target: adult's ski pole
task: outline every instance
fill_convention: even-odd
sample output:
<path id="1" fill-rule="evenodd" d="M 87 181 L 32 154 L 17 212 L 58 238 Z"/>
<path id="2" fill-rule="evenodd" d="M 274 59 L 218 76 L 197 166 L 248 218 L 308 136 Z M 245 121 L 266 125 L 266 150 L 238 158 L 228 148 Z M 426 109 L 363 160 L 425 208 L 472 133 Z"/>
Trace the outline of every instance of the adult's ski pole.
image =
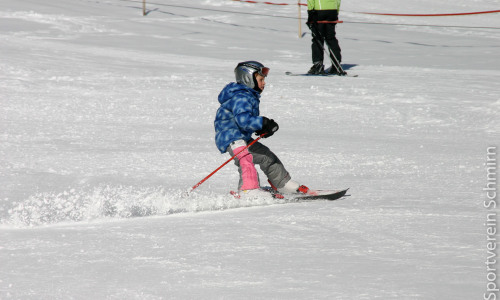
<path id="1" fill-rule="evenodd" d="M 231 161 L 238 155 L 242 152 L 246 150 L 255 143 L 259 140 L 265 135 L 268 133 L 263 133 L 257 138 L 251 142 L 243 149 L 234 155 L 220 166 L 207 176 L 204 178 L 199 182 L 188 190 L 188 194 L 191 192 L 207 180 L 213 175 L 217 172 L 227 164 Z"/>

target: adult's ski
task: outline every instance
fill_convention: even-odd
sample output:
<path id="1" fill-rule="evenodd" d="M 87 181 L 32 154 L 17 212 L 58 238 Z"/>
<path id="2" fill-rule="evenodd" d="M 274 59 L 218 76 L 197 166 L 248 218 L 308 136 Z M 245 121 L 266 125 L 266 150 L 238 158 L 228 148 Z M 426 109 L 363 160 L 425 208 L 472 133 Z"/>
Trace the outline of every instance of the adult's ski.
<path id="1" fill-rule="evenodd" d="M 343 75 L 331 73 L 310 74 L 306 73 L 296 73 L 288 71 L 284 74 L 291 76 L 298 76 L 317 77 L 336 77 L 334 76 L 343 77 L 358 77 L 358 75 L 344 74 Z"/>

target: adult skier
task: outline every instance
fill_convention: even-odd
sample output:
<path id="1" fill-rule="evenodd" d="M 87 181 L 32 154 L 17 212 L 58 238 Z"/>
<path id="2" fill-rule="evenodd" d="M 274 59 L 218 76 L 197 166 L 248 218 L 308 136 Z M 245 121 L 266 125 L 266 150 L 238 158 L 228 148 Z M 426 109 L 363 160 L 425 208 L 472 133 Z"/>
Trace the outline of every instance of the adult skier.
<path id="1" fill-rule="evenodd" d="M 238 64 L 234 70 L 236 81 L 227 84 L 219 94 L 218 99 L 220 106 L 217 111 L 214 123 L 215 129 L 215 144 L 222 154 L 227 152 L 232 156 L 239 153 L 234 160 L 240 175 L 238 188 L 240 196 L 263 197 L 272 196 L 269 192 L 260 189 L 260 184 L 255 164 L 258 164 L 263 172 L 267 177 L 270 184 L 281 193 L 298 193 L 315 195 L 315 192 L 291 179 L 290 174 L 279 159 L 268 147 L 257 141 L 247 149 L 244 148 L 253 141 L 252 136 L 254 132 L 258 135 L 266 134 L 262 138 L 271 137 L 279 128 L 278 124 L 272 119 L 260 115 L 259 108 L 261 94 L 266 86 L 265 79 L 269 72 L 269 68 L 256 61 L 245 61 Z"/>
<path id="2" fill-rule="evenodd" d="M 338 20 L 338 16 L 341 0 L 308 0 L 308 24 L 314 33 L 313 35 L 311 48 L 312 50 L 312 59 L 313 65 L 308 72 L 308 74 L 319 74 L 324 73 L 324 67 L 323 63 L 324 55 L 323 46 L 325 42 L 332 51 L 340 65 L 341 59 L 341 50 L 336 35 L 336 23 L 333 22 Z M 337 69 L 333 66 L 329 69 L 329 73 L 337 73 Z M 334 56 L 330 58 L 334 61 Z"/>

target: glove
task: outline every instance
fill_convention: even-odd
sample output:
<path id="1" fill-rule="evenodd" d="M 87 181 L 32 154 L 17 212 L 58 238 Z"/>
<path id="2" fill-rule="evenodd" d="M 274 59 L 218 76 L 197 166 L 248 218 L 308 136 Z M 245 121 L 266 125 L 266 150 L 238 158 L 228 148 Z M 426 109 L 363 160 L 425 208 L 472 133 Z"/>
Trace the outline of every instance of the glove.
<path id="1" fill-rule="evenodd" d="M 308 10 L 308 19 L 306 24 L 312 24 L 317 22 L 318 20 L 318 14 L 316 10 Z"/>
<path id="2" fill-rule="evenodd" d="M 272 119 L 271 120 L 265 117 L 261 117 L 263 118 L 263 124 L 262 129 L 255 132 L 259 136 L 265 133 L 267 134 L 263 136 L 263 138 L 267 138 L 273 135 L 279 129 L 279 125 Z"/>

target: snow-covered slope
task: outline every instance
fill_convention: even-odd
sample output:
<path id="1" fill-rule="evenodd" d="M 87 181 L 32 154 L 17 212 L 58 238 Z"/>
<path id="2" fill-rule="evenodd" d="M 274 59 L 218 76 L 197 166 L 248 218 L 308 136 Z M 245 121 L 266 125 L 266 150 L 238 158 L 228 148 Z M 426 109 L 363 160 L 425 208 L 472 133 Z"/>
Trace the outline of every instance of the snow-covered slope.
<path id="1" fill-rule="evenodd" d="M 299 39 L 296 1 L 285 6 L 206 0 L 148 2 L 148 14 L 142 17 L 142 1 L 112 0 L 0 1 L 0 299 L 376 299 L 477 299 L 487 292 L 487 214 L 497 212 L 484 207 L 488 151 L 499 145 L 500 14 L 435 17 L 370 16 L 359 12 L 436 14 L 499 10 L 497 0 L 404 2 L 392 0 L 372 1 L 343 1 L 338 34 L 346 70 L 360 77 L 310 78 L 285 76 L 285 71 L 303 72 L 310 67 L 310 35 L 303 23 Z M 212 124 L 220 90 L 233 79 L 233 67 L 242 60 L 259 60 L 271 68 L 260 111 L 280 123 L 280 131 L 264 142 L 278 154 L 295 180 L 314 188 L 351 188 L 351 197 L 336 202 L 288 203 L 283 200 L 236 200 L 227 193 L 237 185 L 237 170 L 231 163 L 185 198 L 183 193 L 229 158 L 215 149 Z"/>

